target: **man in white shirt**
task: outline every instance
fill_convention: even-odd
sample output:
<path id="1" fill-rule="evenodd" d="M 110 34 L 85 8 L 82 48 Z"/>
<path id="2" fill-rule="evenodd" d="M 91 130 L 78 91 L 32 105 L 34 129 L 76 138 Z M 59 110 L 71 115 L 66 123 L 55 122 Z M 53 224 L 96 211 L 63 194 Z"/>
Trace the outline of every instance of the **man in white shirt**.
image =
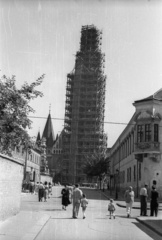
<path id="1" fill-rule="evenodd" d="M 78 184 L 76 184 L 72 194 L 73 204 L 73 216 L 71 217 L 75 218 L 79 217 L 78 216 L 80 206 L 81 200 L 83 194 L 81 190 L 79 188 Z"/>
<path id="2" fill-rule="evenodd" d="M 147 196 L 148 198 L 147 187 L 149 185 L 145 184 L 144 187 L 141 188 L 140 193 L 140 197 L 141 209 L 140 207 L 141 213 L 140 211 L 140 216 L 147 216 Z"/>

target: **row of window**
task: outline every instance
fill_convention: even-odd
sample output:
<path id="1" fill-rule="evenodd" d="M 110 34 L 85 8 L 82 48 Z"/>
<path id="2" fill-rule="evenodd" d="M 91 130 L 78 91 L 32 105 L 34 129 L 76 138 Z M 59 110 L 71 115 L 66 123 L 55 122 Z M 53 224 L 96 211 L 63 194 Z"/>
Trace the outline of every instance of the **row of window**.
<path id="1" fill-rule="evenodd" d="M 153 126 L 150 124 L 140 124 L 142 125 L 137 125 L 137 142 L 148 142 L 152 141 L 157 142 L 159 141 L 159 126 L 158 124 L 154 124 Z M 114 163 L 117 163 L 118 161 L 123 159 L 130 155 L 134 151 L 135 135 L 133 131 L 126 139 L 124 139 L 120 145 L 120 149 L 118 149 L 113 153 Z"/>
<path id="2" fill-rule="evenodd" d="M 125 178 L 125 171 L 120 172 L 120 183 L 125 183 L 126 180 L 127 184 L 129 182 L 135 181 L 134 182 L 137 180 L 137 176 L 139 181 L 141 180 L 141 163 L 139 163 L 138 168 L 138 176 L 137 173 L 137 166 L 135 165 L 132 167 L 127 168 L 127 174 Z"/>
<path id="3" fill-rule="evenodd" d="M 28 155 L 28 159 L 34 163 L 40 165 L 40 156 L 33 153 L 32 153 Z"/>
<path id="4" fill-rule="evenodd" d="M 143 124 L 137 126 L 137 142 L 149 142 L 151 141 L 158 142 L 159 136 L 159 128 L 158 124 L 154 124 L 153 127 L 153 129 L 151 128 L 152 126 L 151 124 L 144 124 L 142 125 Z M 153 134 L 152 132 L 153 131 Z"/>
<path id="5" fill-rule="evenodd" d="M 31 153 L 27 153 L 27 160 L 31 161 L 39 165 L 40 163 L 40 157 L 37 153 L 36 155 L 33 151 Z M 18 155 L 16 154 L 21 154 L 22 158 L 24 159 L 26 154 L 25 150 L 21 147 L 23 146 L 19 147 L 15 147 L 15 154 Z"/>

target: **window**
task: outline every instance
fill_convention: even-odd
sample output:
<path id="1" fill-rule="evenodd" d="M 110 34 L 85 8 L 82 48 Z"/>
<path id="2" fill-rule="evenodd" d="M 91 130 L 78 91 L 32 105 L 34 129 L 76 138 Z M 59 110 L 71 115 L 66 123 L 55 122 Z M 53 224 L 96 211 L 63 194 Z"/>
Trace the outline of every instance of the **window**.
<path id="1" fill-rule="evenodd" d="M 151 141 L 151 128 L 150 124 L 146 124 L 145 127 L 145 142 L 147 142 Z"/>
<path id="2" fill-rule="evenodd" d="M 137 128 L 137 142 L 142 142 L 143 140 L 143 125 L 138 125 Z"/>
<path id="3" fill-rule="evenodd" d="M 141 180 L 141 163 L 139 163 L 139 180 Z"/>
<path id="4" fill-rule="evenodd" d="M 159 128 L 158 124 L 154 124 L 154 142 L 158 142 L 158 141 L 159 135 L 158 137 L 159 133 L 158 135 L 159 129 Z"/>
<path id="5" fill-rule="evenodd" d="M 127 169 L 127 182 L 131 182 L 131 167 Z"/>
<path id="6" fill-rule="evenodd" d="M 123 184 L 125 181 L 125 171 L 123 171 Z"/>
<path id="7" fill-rule="evenodd" d="M 127 182 L 129 182 L 129 169 L 127 169 Z"/>
<path id="8" fill-rule="evenodd" d="M 136 165 L 134 165 L 134 181 L 136 181 Z"/>

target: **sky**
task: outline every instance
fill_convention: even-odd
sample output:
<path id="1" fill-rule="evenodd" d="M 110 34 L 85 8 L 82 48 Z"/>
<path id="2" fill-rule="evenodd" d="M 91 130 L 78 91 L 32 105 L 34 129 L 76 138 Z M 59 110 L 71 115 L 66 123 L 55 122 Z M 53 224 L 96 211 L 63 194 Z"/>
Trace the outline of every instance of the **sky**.
<path id="1" fill-rule="evenodd" d="M 31 83 L 45 73 L 45 78 L 39 89 L 44 94 L 43 98 L 38 98 L 29 104 L 35 109 L 35 113 L 30 115 L 33 122 L 32 127 L 29 131 L 31 136 L 37 136 L 39 130 L 42 135 L 48 115 L 50 110 L 52 119 L 55 136 L 63 129 L 65 110 L 65 101 L 67 74 L 73 70 L 75 62 L 75 54 L 80 48 L 81 26 L 94 24 L 98 29 L 102 30 L 102 52 L 105 53 L 105 75 L 107 76 L 106 87 L 105 121 L 104 130 L 108 135 L 108 147 L 112 147 L 116 140 L 124 129 L 134 113 L 135 109 L 132 103 L 137 100 L 150 96 L 162 88 L 162 0 L 45 0 L 0 0 L 0 74 L 10 77 L 16 75 L 16 84 L 18 88 L 26 81 Z"/>

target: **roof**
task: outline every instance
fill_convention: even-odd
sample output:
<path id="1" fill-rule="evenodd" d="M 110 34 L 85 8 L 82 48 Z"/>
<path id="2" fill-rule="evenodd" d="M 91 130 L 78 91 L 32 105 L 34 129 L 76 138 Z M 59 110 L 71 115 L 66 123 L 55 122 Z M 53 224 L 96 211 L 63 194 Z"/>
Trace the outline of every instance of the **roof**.
<path id="1" fill-rule="evenodd" d="M 49 147 L 53 146 L 55 139 L 53 127 L 50 113 L 49 113 L 46 123 L 43 133 L 42 138 L 46 138 L 46 143 L 47 147 Z"/>
<path id="2" fill-rule="evenodd" d="M 162 101 L 162 89 L 159 90 L 152 95 L 146 98 L 139 100 L 138 100 L 133 103 L 146 102 L 144 101 L 157 100 Z"/>

